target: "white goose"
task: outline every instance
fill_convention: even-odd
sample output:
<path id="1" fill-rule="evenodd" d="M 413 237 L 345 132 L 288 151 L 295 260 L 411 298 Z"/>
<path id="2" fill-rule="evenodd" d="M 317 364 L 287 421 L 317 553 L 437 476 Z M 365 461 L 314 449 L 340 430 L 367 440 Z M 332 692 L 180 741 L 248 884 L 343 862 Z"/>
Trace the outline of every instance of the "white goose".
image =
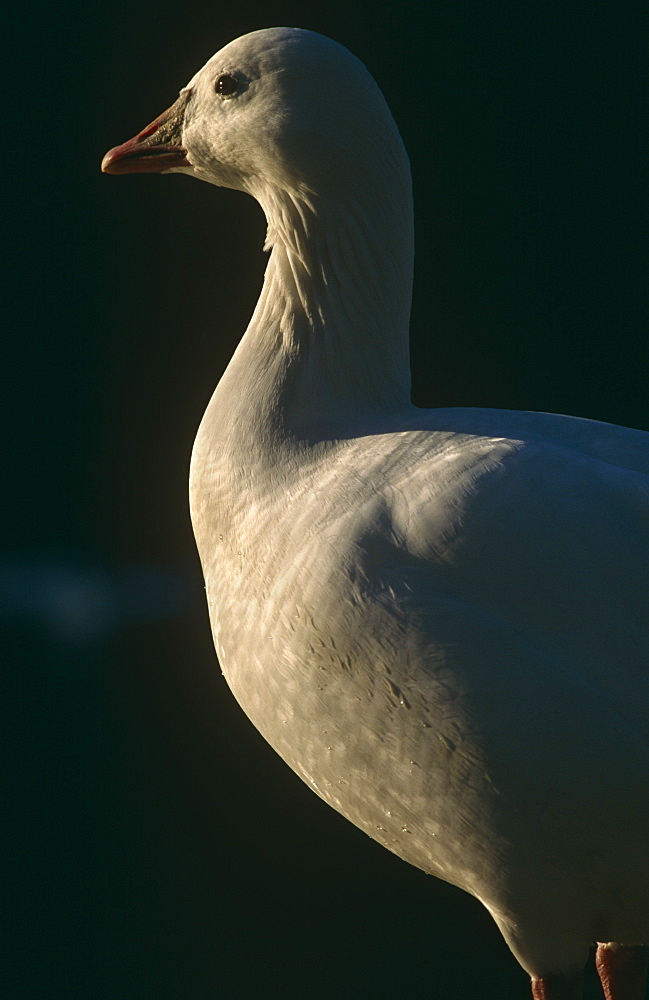
<path id="1" fill-rule="evenodd" d="M 530 975 L 536 1000 L 577 999 L 590 943 L 599 942 L 597 965 L 608 1000 L 642 1000 L 649 938 L 649 434 L 593 421 L 540 413 L 471 409 L 418 410 L 409 403 L 408 329 L 413 253 L 411 186 L 407 155 L 383 97 L 363 65 L 339 44 L 309 31 L 282 28 L 253 32 L 224 47 L 198 72 L 171 108 L 135 138 L 107 153 L 102 169 L 111 173 L 176 171 L 253 194 L 267 214 L 270 258 L 256 312 L 202 420 L 191 462 L 191 513 L 205 576 L 215 646 L 228 683 L 246 713 L 280 755 L 323 799 L 403 859 L 472 893 L 489 909 L 518 961 Z"/>

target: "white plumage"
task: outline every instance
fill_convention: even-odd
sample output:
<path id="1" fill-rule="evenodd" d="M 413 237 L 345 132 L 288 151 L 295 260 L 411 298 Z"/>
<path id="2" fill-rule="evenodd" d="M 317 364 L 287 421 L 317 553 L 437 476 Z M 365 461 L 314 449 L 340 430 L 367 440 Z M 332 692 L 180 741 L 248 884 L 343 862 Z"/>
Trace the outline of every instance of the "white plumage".
<path id="1" fill-rule="evenodd" d="M 539 997 L 575 997 L 588 948 L 595 941 L 635 946 L 649 943 L 649 434 L 593 421 L 540 413 L 471 409 L 419 410 L 409 403 L 408 331 L 413 249 L 410 173 L 403 145 L 380 91 L 361 63 L 335 42 L 298 29 L 269 29 L 241 37 L 216 54 L 186 87 L 172 109 L 134 139 L 106 155 L 107 171 L 177 170 L 254 195 L 266 212 L 271 255 L 257 309 L 202 421 L 192 456 L 191 508 L 219 661 L 235 697 L 266 739 L 321 797 L 374 838 L 408 861 L 474 894 L 489 909 Z M 599 949 L 610 998 L 641 998 L 605 961 L 615 949 Z"/>

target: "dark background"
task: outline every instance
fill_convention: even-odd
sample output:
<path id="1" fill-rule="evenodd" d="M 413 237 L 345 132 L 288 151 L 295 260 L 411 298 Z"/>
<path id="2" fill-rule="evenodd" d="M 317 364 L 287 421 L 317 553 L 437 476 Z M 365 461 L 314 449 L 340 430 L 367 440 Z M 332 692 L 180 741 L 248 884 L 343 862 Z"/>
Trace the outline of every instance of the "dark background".
<path id="1" fill-rule="evenodd" d="M 262 211 L 246 197 L 174 176 L 103 177 L 98 171 L 102 153 L 149 123 L 214 51 L 244 31 L 279 23 L 309 27 L 335 37 L 362 58 L 386 94 L 411 155 L 416 194 L 417 268 L 412 330 L 415 401 L 428 405 L 470 404 L 560 411 L 649 429 L 646 350 L 639 253 L 641 87 L 645 41 L 632 4 L 455 3 L 217 2 L 100 2 L 24 7 L 3 55 L 11 73 L 4 97 L 4 218 L 11 223 L 5 273 L 6 378 L 6 542 L 0 574 L 10 748 L 11 859 L 2 998 L 206 1000 L 210 998 L 525 998 L 526 979 L 478 902 L 400 862 L 321 803 L 263 743 L 231 698 L 215 662 L 187 510 L 186 481 L 192 440 L 204 407 L 253 309 L 265 264 Z"/>

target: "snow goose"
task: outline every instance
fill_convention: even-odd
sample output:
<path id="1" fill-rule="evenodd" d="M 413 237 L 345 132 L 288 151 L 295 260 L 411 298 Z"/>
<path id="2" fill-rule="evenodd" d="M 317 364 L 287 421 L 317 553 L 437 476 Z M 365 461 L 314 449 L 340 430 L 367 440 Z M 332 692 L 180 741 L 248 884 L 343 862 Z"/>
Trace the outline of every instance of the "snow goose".
<path id="1" fill-rule="evenodd" d="M 413 245 L 410 171 L 402 141 L 381 93 L 364 66 L 341 45 L 310 31 L 282 28 L 253 32 L 225 46 L 196 74 L 167 113 L 103 159 L 106 173 L 179 172 L 252 194 L 265 210 L 271 253 L 258 306 L 201 422 L 191 464 L 191 514 L 203 568 L 216 650 L 228 683 L 243 709 L 276 751 L 323 799 L 399 857 L 472 893 L 487 907 L 531 981 L 536 1000 L 577 999 L 590 943 L 598 941 L 597 964 L 608 1000 L 642 1000 L 649 938 L 649 611 L 649 434 L 589 420 L 541 413 L 469 408 L 421 410 L 410 405 L 408 347 Z"/>

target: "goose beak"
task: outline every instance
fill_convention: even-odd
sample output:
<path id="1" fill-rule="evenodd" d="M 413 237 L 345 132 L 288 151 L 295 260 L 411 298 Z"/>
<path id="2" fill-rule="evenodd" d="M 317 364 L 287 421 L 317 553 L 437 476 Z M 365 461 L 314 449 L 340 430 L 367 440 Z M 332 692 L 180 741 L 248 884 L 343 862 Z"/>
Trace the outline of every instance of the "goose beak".
<path id="1" fill-rule="evenodd" d="M 161 172 L 190 166 L 186 151 L 182 145 L 182 130 L 186 108 L 191 91 L 185 90 L 173 105 L 133 138 L 124 143 L 109 150 L 104 157 L 101 166 L 102 172 L 114 174 Z"/>

